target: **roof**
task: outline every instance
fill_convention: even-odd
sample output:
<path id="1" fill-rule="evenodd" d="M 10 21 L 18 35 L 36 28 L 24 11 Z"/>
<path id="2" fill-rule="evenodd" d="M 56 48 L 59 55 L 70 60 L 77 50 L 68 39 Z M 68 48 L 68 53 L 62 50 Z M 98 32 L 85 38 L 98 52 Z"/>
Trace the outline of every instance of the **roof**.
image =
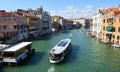
<path id="1" fill-rule="evenodd" d="M 120 13 L 116 15 L 116 17 L 120 17 Z"/>
<path id="2" fill-rule="evenodd" d="M 51 51 L 50 53 L 59 54 L 65 51 L 67 47 L 69 44 L 70 42 L 71 44 L 71 39 L 62 39 Z"/>
<path id="3" fill-rule="evenodd" d="M 4 10 L 0 10 L 0 12 L 7 12 Z"/>
<path id="4" fill-rule="evenodd" d="M 115 7 L 117 8 L 108 8 L 104 10 L 99 10 L 102 12 L 107 13 L 105 12 L 116 11 L 120 11 L 120 7 Z"/>
<path id="5" fill-rule="evenodd" d="M 120 17 L 120 11 L 115 11 L 117 12 L 114 12 L 116 17 Z"/>
<path id="6" fill-rule="evenodd" d="M 0 45 L 0 50 L 1 50 L 10 46 L 11 45 L 1 44 Z"/>
<path id="7" fill-rule="evenodd" d="M 32 42 L 24 42 L 20 43 L 16 45 L 3 50 L 1 51 L 8 52 L 14 52 L 19 50 L 20 49 L 21 49 L 26 46 L 30 44 L 32 44 Z"/>
<path id="8" fill-rule="evenodd" d="M 10 12 L 2 12 L 1 11 L 0 16 L 5 17 L 12 17 L 10 16 L 14 17 L 15 16 L 14 13 Z"/>

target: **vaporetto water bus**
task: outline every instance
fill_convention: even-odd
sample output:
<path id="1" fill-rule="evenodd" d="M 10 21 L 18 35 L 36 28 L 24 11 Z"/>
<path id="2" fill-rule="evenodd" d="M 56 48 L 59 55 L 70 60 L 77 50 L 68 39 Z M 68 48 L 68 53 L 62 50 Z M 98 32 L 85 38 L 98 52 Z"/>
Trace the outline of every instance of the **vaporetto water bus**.
<path id="1" fill-rule="evenodd" d="M 1 50 L 0 51 L 0 62 L 2 63 L 6 63 L 4 64 L 8 63 L 6 64 L 13 64 L 11 63 L 16 64 L 17 64 L 21 63 L 24 59 L 30 56 L 34 53 L 34 49 L 31 48 L 32 44 L 32 42 L 24 42 L 17 44 L 13 46 L 5 48 Z"/>
<path id="2" fill-rule="evenodd" d="M 62 61 L 65 57 L 71 48 L 71 39 L 63 39 L 59 42 L 57 43 L 59 44 L 57 44 L 51 49 L 50 54 L 50 62 L 53 63 L 58 63 Z"/>

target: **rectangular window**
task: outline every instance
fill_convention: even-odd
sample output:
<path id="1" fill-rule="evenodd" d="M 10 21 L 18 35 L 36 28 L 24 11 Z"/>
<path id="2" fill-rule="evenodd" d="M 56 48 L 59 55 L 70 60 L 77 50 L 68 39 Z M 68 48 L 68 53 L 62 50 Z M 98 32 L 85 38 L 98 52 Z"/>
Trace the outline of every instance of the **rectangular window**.
<path id="1" fill-rule="evenodd" d="M 105 27 L 103 27 L 103 30 L 105 30 Z"/>
<path id="2" fill-rule="evenodd" d="M 114 19 L 113 18 L 109 18 L 108 20 L 107 18 L 107 23 L 112 22 L 113 22 Z"/>
<path id="3" fill-rule="evenodd" d="M 120 16 L 119 18 L 119 23 L 120 21 Z"/>
<path id="4" fill-rule="evenodd" d="M 111 15 L 114 16 L 114 14 Z"/>
<path id="5" fill-rule="evenodd" d="M 116 22 L 116 18 L 114 18 L 114 22 Z"/>
<path id="6" fill-rule="evenodd" d="M 118 32 L 120 32 L 120 26 L 118 29 Z"/>
<path id="7" fill-rule="evenodd" d="M 3 29 L 6 29 L 6 27 L 7 26 L 3 25 Z"/>
<path id="8" fill-rule="evenodd" d="M 16 21 L 16 18 L 14 18 L 14 21 Z"/>
<path id="9" fill-rule="evenodd" d="M 6 19 L 4 17 L 4 22 L 6 22 Z"/>
<path id="10" fill-rule="evenodd" d="M 13 28 L 16 29 L 17 29 L 17 25 L 14 25 Z"/>
<path id="11" fill-rule="evenodd" d="M 10 17 L 8 20 L 10 21 Z"/>
<path id="12" fill-rule="evenodd" d="M 115 27 L 113 27 L 112 31 L 115 32 Z"/>
<path id="13" fill-rule="evenodd" d="M 103 19 L 103 23 L 105 23 L 105 19 Z"/>

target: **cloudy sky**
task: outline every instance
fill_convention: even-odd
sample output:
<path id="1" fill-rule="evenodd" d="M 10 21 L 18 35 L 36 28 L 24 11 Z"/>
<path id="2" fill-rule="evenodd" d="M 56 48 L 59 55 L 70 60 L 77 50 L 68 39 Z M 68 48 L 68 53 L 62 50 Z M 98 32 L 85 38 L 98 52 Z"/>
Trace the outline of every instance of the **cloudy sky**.
<path id="1" fill-rule="evenodd" d="M 35 9 L 42 6 L 46 12 L 47 11 L 51 13 L 50 14 L 53 16 L 54 15 L 58 15 L 62 16 L 66 18 L 78 18 L 82 17 L 91 18 L 94 13 L 98 11 L 98 9 L 104 9 L 110 7 L 118 7 L 120 3 L 120 0 L 1 0 L 0 3 L 0 9 L 3 10 L 3 9 L 7 11 L 13 11 L 19 8 L 22 9 L 26 9 L 30 8 Z"/>

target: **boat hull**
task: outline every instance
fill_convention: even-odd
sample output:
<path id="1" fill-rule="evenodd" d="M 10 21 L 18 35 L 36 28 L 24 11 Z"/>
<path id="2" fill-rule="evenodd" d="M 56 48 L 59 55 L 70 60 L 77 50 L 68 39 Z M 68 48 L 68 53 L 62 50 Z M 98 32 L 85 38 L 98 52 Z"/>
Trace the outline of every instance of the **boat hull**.
<path id="1" fill-rule="evenodd" d="M 59 60 L 51 60 L 50 58 L 50 63 L 58 63 L 64 60 L 64 57 L 63 57 Z"/>

